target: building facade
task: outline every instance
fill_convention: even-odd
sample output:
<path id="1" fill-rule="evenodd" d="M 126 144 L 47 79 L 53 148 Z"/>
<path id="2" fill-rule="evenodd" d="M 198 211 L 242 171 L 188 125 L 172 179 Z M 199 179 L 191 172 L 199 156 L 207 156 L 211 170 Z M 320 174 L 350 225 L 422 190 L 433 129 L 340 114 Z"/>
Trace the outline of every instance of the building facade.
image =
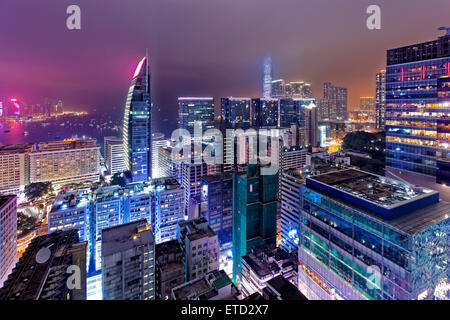
<path id="1" fill-rule="evenodd" d="M 151 148 L 151 114 L 152 110 L 151 79 L 148 58 L 145 57 L 140 60 L 134 73 L 132 79 L 129 89 L 125 106 L 123 129 L 123 144 L 125 155 L 125 163 L 127 170 L 131 172 L 132 180 L 134 182 L 148 181 L 151 176 L 152 165 L 151 162 L 152 155 Z"/>
<path id="2" fill-rule="evenodd" d="M 145 220 L 136 221 L 102 230 L 102 278 L 103 300 L 155 300 L 155 242 L 148 222 Z"/>
<path id="3" fill-rule="evenodd" d="M 376 125 L 376 129 L 381 130 L 385 130 L 386 118 L 386 70 L 382 70 L 376 74 L 376 82 L 375 103 Z"/>
<path id="4" fill-rule="evenodd" d="M 214 102 L 214 98 L 210 97 L 178 97 L 179 113 L 179 128 L 188 130 L 191 135 L 194 135 L 194 127 L 200 125 L 202 129 L 202 133 L 210 129 L 214 129 L 214 111 L 215 107 Z"/>
<path id="5" fill-rule="evenodd" d="M 433 297 L 438 286 L 447 279 L 448 269 L 447 265 L 450 221 L 447 214 L 450 209 L 450 204 L 439 200 L 439 193 L 427 189 L 413 188 L 398 181 L 352 169 L 348 169 L 314 176 L 307 179 L 301 187 L 299 237 L 299 288 L 310 299 L 343 299 L 348 300 L 368 299 L 372 300 L 397 299 L 403 300 L 428 299 Z"/>
<path id="6" fill-rule="evenodd" d="M 448 140 L 448 131 L 446 127 L 446 119 L 450 114 L 450 98 L 445 94 L 449 81 L 446 77 L 450 76 L 450 53 L 449 49 L 450 33 L 431 41 L 412 45 L 387 51 L 386 86 L 386 165 L 388 174 L 402 178 L 409 182 L 418 184 L 422 181 L 440 182 L 437 178 L 442 167 L 438 163 L 441 158 L 448 158 L 449 146 L 446 141 Z M 408 176 L 401 175 L 402 172 L 406 172 Z M 441 192 L 443 196 L 448 192 Z"/>
<path id="7" fill-rule="evenodd" d="M 123 145 L 123 140 L 119 137 L 112 136 L 104 137 L 104 158 L 107 170 L 112 175 L 118 173 L 123 172 L 127 170 L 125 163 L 125 155 Z"/>
<path id="8" fill-rule="evenodd" d="M 0 272 L 0 289 L 14 267 L 17 260 L 17 200 L 16 196 L 13 196 L 0 196 Z"/>

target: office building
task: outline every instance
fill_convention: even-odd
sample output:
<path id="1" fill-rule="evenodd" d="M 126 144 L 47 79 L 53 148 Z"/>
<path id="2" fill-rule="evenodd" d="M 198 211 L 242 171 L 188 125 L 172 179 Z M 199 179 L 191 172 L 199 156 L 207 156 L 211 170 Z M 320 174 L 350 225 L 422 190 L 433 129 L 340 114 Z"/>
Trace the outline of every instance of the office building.
<path id="1" fill-rule="evenodd" d="M 253 113 L 250 98 L 242 98 L 231 97 L 227 98 L 221 98 L 221 106 L 223 121 L 227 123 L 231 124 L 232 128 L 235 129 L 247 127 L 252 125 Z"/>
<path id="2" fill-rule="evenodd" d="M 285 80 L 281 79 L 277 79 L 279 80 L 273 80 L 272 83 L 272 89 L 271 98 L 281 99 L 282 98 L 286 98 L 286 85 Z"/>
<path id="3" fill-rule="evenodd" d="M 296 101 L 297 105 L 298 116 L 299 136 L 299 145 L 306 147 L 317 147 L 319 143 L 318 116 L 318 109 L 316 105 L 315 99 L 301 99 Z"/>
<path id="4" fill-rule="evenodd" d="M 179 222 L 177 234 L 177 239 L 181 246 L 183 254 L 183 260 L 185 267 L 186 281 L 190 281 L 194 279 L 200 278 L 208 273 L 219 269 L 219 262 L 220 246 L 217 234 L 212 229 L 205 218 L 199 218 L 199 219 L 187 221 Z"/>
<path id="5" fill-rule="evenodd" d="M 176 239 L 178 222 L 185 220 L 185 191 L 175 179 L 171 178 L 167 178 L 165 179 L 160 179 L 156 186 L 154 194 L 155 210 L 155 240 L 157 244 Z"/>
<path id="6" fill-rule="evenodd" d="M 347 300 L 370 299 L 393 299 L 408 300 L 432 298 L 438 285 L 448 277 L 448 260 L 450 220 L 448 218 L 450 204 L 439 200 L 439 193 L 431 190 L 417 187 L 412 188 L 401 182 L 353 169 L 349 169 L 308 177 L 301 187 L 300 201 L 301 205 L 299 252 L 299 287 L 308 299 L 343 299 Z"/>
<path id="7" fill-rule="evenodd" d="M 37 144 L 33 151 L 29 153 L 29 171 L 30 183 L 45 182 L 51 182 L 55 184 L 61 184 L 85 181 L 99 181 L 100 146 L 97 145 L 96 139 L 86 139 L 82 140 L 69 140 L 50 142 L 42 142 Z"/>
<path id="8" fill-rule="evenodd" d="M 272 84 L 273 74 L 272 65 L 272 61 L 270 56 L 267 56 L 264 61 L 263 80 L 263 95 L 261 95 L 265 98 L 271 98 L 272 96 Z"/>
<path id="9" fill-rule="evenodd" d="M 0 147 L 0 194 L 15 194 L 19 192 L 19 190 L 24 188 L 29 182 L 29 160 L 27 154 L 32 150 L 33 146 L 32 144 L 23 144 L 19 145 L 6 145 Z"/>
<path id="10" fill-rule="evenodd" d="M 282 276 L 289 281 L 296 283 L 298 282 L 294 279 L 297 277 L 297 260 L 295 256 L 289 254 L 281 248 L 277 248 L 274 246 L 269 245 L 253 249 L 242 258 L 242 283 L 241 292 L 243 297 L 247 297 L 257 292 L 263 295 L 263 290 L 266 286 L 268 281 L 278 276 Z"/>
<path id="11" fill-rule="evenodd" d="M 11 196 L 0 196 L 0 268 L 0 289 L 5 281 L 15 265 L 17 261 L 17 200 L 16 196 L 9 195 Z"/>
<path id="12" fill-rule="evenodd" d="M 254 121 L 252 121 L 252 126 L 279 126 L 279 99 L 273 99 L 275 98 L 270 99 L 264 98 L 262 99 L 258 98 L 251 100 L 251 108 Z"/>
<path id="13" fill-rule="evenodd" d="M 304 176 L 301 170 L 287 170 L 282 173 L 281 192 L 281 248 L 290 253 L 297 252 L 299 243 L 299 230 L 300 208 L 300 188 L 304 180 Z"/>
<path id="14" fill-rule="evenodd" d="M 155 260 L 156 276 L 155 280 L 156 286 L 156 300 L 172 300 L 172 289 L 185 283 L 185 269 L 183 261 L 183 253 L 177 240 L 173 240 L 156 245 L 156 253 Z"/>
<path id="15" fill-rule="evenodd" d="M 201 216 L 205 218 L 218 237 L 220 245 L 222 251 L 229 250 L 232 246 L 232 216 L 233 194 L 233 182 L 232 175 L 228 173 L 201 177 Z"/>
<path id="16" fill-rule="evenodd" d="M 18 262 L 2 288 L 0 290 L 0 300 L 86 300 L 86 242 L 79 242 L 78 234 L 76 230 L 68 230 L 70 231 L 56 232 L 35 238 L 30 244 L 25 252 Z"/>
<path id="17" fill-rule="evenodd" d="M 376 129 L 384 131 L 386 122 L 385 116 L 386 114 L 386 70 L 382 70 L 376 74 L 376 80 L 375 103 L 376 125 Z"/>
<path id="18" fill-rule="evenodd" d="M 369 96 L 367 97 L 360 97 L 360 111 L 363 113 L 368 115 L 369 117 L 373 117 L 375 114 L 375 101 L 374 97 Z"/>
<path id="19" fill-rule="evenodd" d="M 323 86 L 323 98 L 319 102 L 319 116 L 321 120 L 345 120 L 347 117 L 347 88 L 337 87 L 327 81 Z"/>
<path id="20" fill-rule="evenodd" d="M 151 176 L 152 165 L 151 162 L 152 155 L 151 148 L 151 115 L 152 109 L 151 80 L 148 57 L 144 57 L 139 62 L 132 78 L 127 97 L 124 114 L 123 133 L 123 144 L 125 155 L 125 163 L 127 170 L 131 172 L 132 182 L 140 182 L 147 181 Z"/>
<path id="21" fill-rule="evenodd" d="M 450 191 L 441 185 L 449 184 L 448 174 L 449 145 L 448 140 L 449 132 L 447 119 L 450 114 L 450 99 L 448 93 L 450 70 L 450 31 L 436 40 L 412 45 L 387 51 L 386 84 L 386 174 L 391 177 L 404 180 L 410 183 L 423 185 L 439 191 L 443 199 L 450 202 Z"/>
<path id="22" fill-rule="evenodd" d="M 164 138 L 164 134 L 160 133 L 153 133 L 152 136 L 152 178 L 155 179 L 163 177 L 161 173 L 161 171 L 159 161 L 159 147 L 164 147 L 169 146 L 170 142 L 166 139 Z"/>
<path id="23" fill-rule="evenodd" d="M 147 220 L 141 220 L 105 229 L 102 232 L 102 287 L 104 300 L 155 300 L 155 242 Z"/>
<path id="24" fill-rule="evenodd" d="M 242 276 L 242 257 L 246 255 L 251 249 L 267 244 L 275 244 L 277 231 L 277 205 L 278 183 L 278 174 L 270 175 L 263 175 L 261 171 L 262 167 L 259 165 L 248 165 L 246 173 L 242 174 L 233 173 L 233 283 L 240 287 Z"/>
<path id="25" fill-rule="evenodd" d="M 179 113 L 179 128 L 188 130 L 192 137 L 194 134 L 194 129 L 195 125 L 201 125 L 202 134 L 207 130 L 214 128 L 214 98 L 210 97 L 178 97 Z"/>
<path id="26" fill-rule="evenodd" d="M 58 195 L 52 206 L 52 208 L 47 217 L 48 225 L 48 233 L 59 231 L 73 230 L 77 230 L 80 241 L 89 241 L 89 198 L 90 188 L 82 189 L 66 191 L 61 191 Z"/>
<path id="27" fill-rule="evenodd" d="M 104 138 L 104 158 L 107 170 L 112 175 L 122 172 L 127 171 L 125 163 L 125 155 L 123 146 L 123 142 L 122 138 L 113 136 L 109 136 Z"/>

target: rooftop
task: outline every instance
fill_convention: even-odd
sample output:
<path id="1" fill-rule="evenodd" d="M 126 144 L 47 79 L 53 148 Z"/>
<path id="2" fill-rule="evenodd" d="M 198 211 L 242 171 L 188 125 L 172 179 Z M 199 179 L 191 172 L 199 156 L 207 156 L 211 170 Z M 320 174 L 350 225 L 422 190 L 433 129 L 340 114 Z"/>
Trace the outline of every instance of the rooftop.
<path id="1" fill-rule="evenodd" d="M 107 256 L 123 251 L 125 251 L 134 247 L 154 243 L 154 238 L 146 219 L 144 219 L 137 221 L 128 223 L 108 228 L 102 230 L 102 255 Z"/>
<path id="2" fill-rule="evenodd" d="M 0 196 L 0 209 L 2 208 L 4 204 L 5 204 L 12 199 L 16 198 L 15 197 L 14 195 L 9 195 L 5 196 Z"/>
<path id="3" fill-rule="evenodd" d="M 307 178 L 307 187 L 324 195 L 344 203 L 373 218 L 408 234 L 414 234 L 444 220 L 449 218 L 450 212 L 450 203 L 439 201 L 439 193 L 431 190 L 412 187 L 394 180 L 363 172 L 358 170 L 350 169 Z"/>

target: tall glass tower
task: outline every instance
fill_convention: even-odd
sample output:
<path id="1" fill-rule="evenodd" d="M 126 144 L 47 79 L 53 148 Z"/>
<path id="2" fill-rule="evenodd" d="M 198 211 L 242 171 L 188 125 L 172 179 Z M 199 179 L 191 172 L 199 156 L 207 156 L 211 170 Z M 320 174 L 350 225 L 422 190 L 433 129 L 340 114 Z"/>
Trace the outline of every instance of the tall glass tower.
<path id="1" fill-rule="evenodd" d="M 125 156 L 125 162 L 127 169 L 131 172 L 132 182 L 138 182 L 147 181 L 151 176 L 151 161 L 152 157 L 151 152 L 151 105 L 150 76 L 148 58 L 144 57 L 139 62 L 133 75 L 126 102 L 124 115 L 123 134 L 123 140 Z"/>
<path id="2" fill-rule="evenodd" d="M 264 65 L 263 86 L 263 97 L 266 98 L 271 98 L 272 94 L 272 82 L 273 76 L 272 65 L 272 61 L 270 56 L 267 56 L 264 61 Z"/>

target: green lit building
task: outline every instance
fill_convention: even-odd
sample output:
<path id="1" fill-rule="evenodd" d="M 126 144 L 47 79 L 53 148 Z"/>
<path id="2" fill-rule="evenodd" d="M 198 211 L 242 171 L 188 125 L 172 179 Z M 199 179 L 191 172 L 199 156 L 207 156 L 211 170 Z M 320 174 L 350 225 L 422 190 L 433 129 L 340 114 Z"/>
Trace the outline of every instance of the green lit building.
<path id="1" fill-rule="evenodd" d="M 240 286 L 241 281 L 242 259 L 251 249 L 267 244 L 276 244 L 277 224 L 277 205 L 278 183 L 278 173 L 273 175 L 263 175 L 261 171 L 261 166 L 257 165 L 248 165 L 246 173 L 242 174 L 233 173 L 233 279 L 233 283 Z"/>

